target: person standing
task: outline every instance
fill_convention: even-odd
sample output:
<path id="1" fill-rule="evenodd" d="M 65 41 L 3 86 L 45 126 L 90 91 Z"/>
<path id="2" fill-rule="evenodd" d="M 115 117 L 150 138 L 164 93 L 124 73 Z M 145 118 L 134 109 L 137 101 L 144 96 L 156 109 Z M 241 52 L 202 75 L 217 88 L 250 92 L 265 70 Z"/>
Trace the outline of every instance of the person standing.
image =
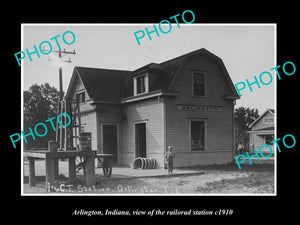
<path id="1" fill-rule="evenodd" d="M 171 174 L 173 174 L 173 159 L 175 158 L 175 154 L 172 150 L 172 146 L 168 146 L 168 149 L 166 153 L 165 154 L 165 160 L 167 165 L 168 171 L 169 176 Z"/>

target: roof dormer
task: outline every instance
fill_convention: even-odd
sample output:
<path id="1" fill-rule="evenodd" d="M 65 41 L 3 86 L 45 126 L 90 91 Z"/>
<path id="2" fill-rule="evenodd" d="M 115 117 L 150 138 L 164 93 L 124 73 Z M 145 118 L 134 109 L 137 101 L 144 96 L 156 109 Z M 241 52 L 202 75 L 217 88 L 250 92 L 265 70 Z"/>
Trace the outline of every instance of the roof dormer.
<path id="1" fill-rule="evenodd" d="M 136 96 L 137 95 L 144 94 L 149 92 L 149 77 L 148 73 L 143 73 L 134 77 L 133 78 L 134 95 Z"/>

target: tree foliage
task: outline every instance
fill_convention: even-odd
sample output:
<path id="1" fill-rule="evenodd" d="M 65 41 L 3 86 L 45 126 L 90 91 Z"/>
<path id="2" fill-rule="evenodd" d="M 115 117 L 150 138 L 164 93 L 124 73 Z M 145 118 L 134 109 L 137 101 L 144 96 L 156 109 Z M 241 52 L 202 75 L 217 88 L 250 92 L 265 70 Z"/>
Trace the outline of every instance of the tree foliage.
<path id="1" fill-rule="evenodd" d="M 24 120 L 24 126 L 23 130 L 25 134 L 29 133 L 29 128 L 30 126 L 34 133 L 34 126 L 39 123 L 44 123 L 48 128 L 47 134 L 43 137 L 39 137 L 35 135 L 36 140 L 32 140 L 32 137 L 28 138 L 28 144 L 24 146 L 28 149 L 33 147 L 38 148 L 42 147 L 46 147 L 49 140 L 55 140 L 55 132 L 49 124 L 44 121 L 52 117 L 56 117 L 57 109 L 57 105 L 59 93 L 55 87 L 52 87 L 47 83 L 39 85 L 34 83 L 28 90 L 23 92 L 24 100 L 24 108 L 23 112 Z M 42 126 L 38 126 L 37 132 L 42 134 L 46 131 Z"/>
<path id="2" fill-rule="evenodd" d="M 253 109 L 242 107 L 240 107 L 235 109 L 235 114 L 234 112 L 235 120 L 235 133 L 236 143 L 240 142 L 241 143 L 245 146 L 247 147 L 249 143 L 249 139 L 248 136 L 247 131 L 251 130 L 249 127 L 251 123 L 253 123 L 254 120 L 259 117 L 259 114 L 258 109 Z"/>

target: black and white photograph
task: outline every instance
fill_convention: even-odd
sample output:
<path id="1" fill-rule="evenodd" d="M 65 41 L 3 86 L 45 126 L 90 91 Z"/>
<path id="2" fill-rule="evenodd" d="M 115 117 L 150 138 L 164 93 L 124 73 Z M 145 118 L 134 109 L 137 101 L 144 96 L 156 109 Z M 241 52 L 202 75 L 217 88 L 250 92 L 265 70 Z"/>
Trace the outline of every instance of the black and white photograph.
<path id="1" fill-rule="evenodd" d="M 283 219 L 291 222 L 297 215 L 298 207 L 294 204 L 297 194 L 298 153 L 296 140 L 297 120 L 297 20 L 296 5 L 287 2 L 267 4 L 258 3 L 198 2 L 193 7 L 176 3 L 133 2 L 115 3 L 112 8 L 107 2 L 40 2 L 36 5 L 32 2 L 7 8 L 3 21 L 4 52 L 2 83 L 3 104 L 2 109 L 6 114 L 2 121 L 7 130 L 7 145 L 1 160 L 2 176 L 1 181 L 4 209 L 3 213 L 5 221 L 35 224 L 127 224 L 188 224 L 219 224 L 251 222 L 256 223 L 273 223 Z"/>
<path id="2" fill-rule="evenodd" d="M 275 143 L 276 116 L 274 71 L 269 70 L 276 67 L 276 24 L 174 24 L 166 23 L 157 25 L 149 24 L 22 24 L 22 35 L 24 54 L 20 52 L 19 61 L 22 65 L 23 91 L 23 160 L 22 164 L 23 184 L 22 194 L 79 195 L 276 195 L 276 176 Z M 258 157 L 247 157 L 255 154 L 264 145 Z M 270 71 L 265 75 L 260 73 Z"/>

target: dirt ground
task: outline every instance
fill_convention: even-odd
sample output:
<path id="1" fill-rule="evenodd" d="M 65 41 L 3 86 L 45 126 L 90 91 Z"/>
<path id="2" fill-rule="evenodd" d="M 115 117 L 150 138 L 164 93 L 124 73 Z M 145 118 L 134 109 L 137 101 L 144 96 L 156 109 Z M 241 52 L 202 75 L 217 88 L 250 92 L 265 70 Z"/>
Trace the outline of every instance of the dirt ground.
<path id="1" fill-rule="evenodd" d="M 197 167 L 192 168 L 206 172 L 200 175 L 194 175 L 174 176 L 159 178 L 142 178 L 116 182 L 109 180 L 105 180 L 100 186 L 108 188 L 111 192 L 120 193 L 152 193 L 175 194 L 254 194 L 274 194 L 274 168 L 273 164 L 259 164 L 255 165 L 249 165 L 245 167 L 243 171 L 236 171 L 236 165 L 217 166 Z"/>
<path id="2" fill-rule="evenodd" d="M 58 183 L 57 185 L 48 187 L 48 193 L 58 193 L 67 194 L 65 193 L 80 194 L 274 194 L 274 165 L 271 163 L 265 163 L 261 164 L 245 165 L 242 170 L 238 170 L 235 164 L 191 167 L 181 169 L 193 169 L 205 172 L 198 175 L 187 175 L 144 178 L 106 179 L 97 180 L 95 186 L 88 188 L 79 182 L 73 185 L 62 182 Z M 42 183 L 32 188 L 28 184 L 24 184 L 24 193 L 47 193 L 45 190 L 45 182 Z"/>

